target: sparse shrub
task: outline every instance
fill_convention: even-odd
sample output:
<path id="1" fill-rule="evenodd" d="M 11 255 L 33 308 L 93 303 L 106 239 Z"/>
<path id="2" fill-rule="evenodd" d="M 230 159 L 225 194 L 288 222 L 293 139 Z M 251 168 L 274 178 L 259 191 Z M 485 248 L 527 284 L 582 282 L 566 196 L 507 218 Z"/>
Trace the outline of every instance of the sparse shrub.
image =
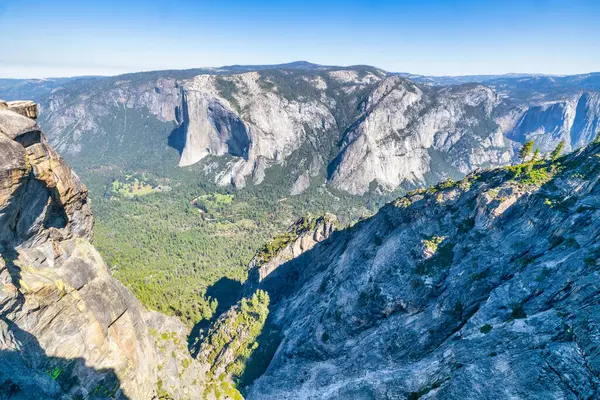
<path id="1" fill-rule="evenodd" d="M 584 261 L 585 265 L 592 267 L 597 265 L 596 262 L 596 258 L 591 256 L 587 256 L 589 257 L 584 258 Z"/>
<path id="2" fill-rule="evenodd" d="M 590 254 L 584 258 L 584 264 L 590 267 L 594 267 L 597 266 L 597 260 L 600 256 L 600 247 L 598 247 L 590 252 Z"/>
<path id="3" fill-rule="evenodd" d="M 456 182 L 450 178 L 447 179 L 439 184 L 438 185 L 438 189 L 443 190 L 451 188 L 457 185 L 457 182 Z"/>
<path id="4" fill-rule="evenodd" d="M 466 217 L 458 226 L 458 232 L 461 233 L 466 233 L 470 231 L 475 225 L 475 218 L 471 217 Z"/>
<path id="5" fill-rule="evenodd" d="M 461 315 L 464 309 L 464 307 L 461 301 L 459 300 L 457 300 L 453 309 L 453 313 L 458 314 L 456 315 Z"/>
<path id="6" fill-rule="evenodd" d="M 554 236 L 550 238 L 549 243 L 550 247 L 549 248 L 550 250 L 555 248 L 557 247 L 565 241 L 564 237 L 560 236 Z"/>
<path id="7" fill-rule="evenodd" d="M 489 276 L 490 271 L 489 268 L 486 269 L 478 273 L 475 273 L 471 275 L 471 279 L 472 281 L 476 281 L 484 279 Z"/>
<path id="8" fill-rule="evenodd" d="M 510 306 L 511 308 L 511 319 L 522 319 L 527 317 L 527 316 L 521 303 L 515 303 Z"/>
<path id="9" fill-rule="evenodd" d="M 527 164 L 526 171 L 525 169 L 525 174 L 521 177 L 520 181 L 524 184 L 532 184 L 536 186 L 540 186 L 544 184 L 550 180 L 551 176 L 548 172 L 546 168 L 542 167 L 536 168 L 535 169 L 533 164 Z"/>
<path id="10" fill-rule="evenodd" d="M 488 334 L 492 330 L 492 326 L 488 324 L 486 324 L 480 327 L 480 332 L 484 334 Z"/>
<path id="11" fill-rule="evenodd" d="M 393 203 L 395 207 L 402 208 L 407 208 L 411 205 L 411 201 L 406 197 L 402 197 L 398 199 Z"/>
<path id="12" fill-rule="evenodd" d="M 334 315 L 334 319 L 336 322 L 340 322 L 341 321 L 342 313 L 340 310 L 335 310 Z"/>
<path id="13" fill-rule="evenodd" d="M 423 242 L 427 250 L 433 253 L 435 253 L 437 250 L 439 246 L 446 238 L 446 236 L 433 236 L 427 239 L 423 239 Z"/>
<path id="14" fill-rule="evenodd" d="M 62 369 L 59 367 L 57 366 L 47 371 L 47 375 L 50 376 L 51 379 L 56 380 L 57 380 L 61 373 L 62 373 Z"/>
<path id="15" fill-rule="evenodd" d="M 365 307 L 378 300 L 381 294 L 381 288 L 377 285 L 373 285 L 370 289 L 362 290 L 359 295 L 358 301 L 359 307 Z"/>
<path id="16" fill-rule="evenodd" d="M 423 287 L 424 285 L 423 280 L 419 278 L 415 278 L 411 280 L 411 286 L 413 289 L 417 289 Z"/>
<path id="17" fill-rule="evenodd" d="M 431 257 L 423 261 L 414 269 L 417 274 L 427 274 L 432 272 L 437 269 L 441 269 L 446 268 L 450 266 L 453 260 L 454 256 L 454 248 L 455 244 L 450 242 L 446 242 L 440 246 L 439 246 L 435 254 Z"/>
<path id="18" fill-rule="evenodd" d="M 571 247 L 578 249 L 581 248 L 581 247 L 575 238 L 567 238 L 564 242 L 565 245 Z"/>
<path id="19" fill-rule="evenodd" d="M 513 178 L 523 185 L 531 185 L 540 186 L 548 182 L 553 177 L 543 161 L 533 162 L 535 161 L 530 161 L 530 162 L 523 164 L 513 166 L 505 167 L 505 169 L 513 173 Z"/>
<path id="20" fill-rule="evenodd" d="M 544 280 L 550 275 L 552 270 L 546 267 L 544 267 L 542 271 L 540 273 L 536 278 L 536 281 L 541 282 Z"/>
<path id="21" fill-rule="evenodd" d="M 325 292 L 327 284 L 327 282 L 326 278 L 323 278 L 318 290 L 318 292 L 322 294 L 323 293 Z"/>

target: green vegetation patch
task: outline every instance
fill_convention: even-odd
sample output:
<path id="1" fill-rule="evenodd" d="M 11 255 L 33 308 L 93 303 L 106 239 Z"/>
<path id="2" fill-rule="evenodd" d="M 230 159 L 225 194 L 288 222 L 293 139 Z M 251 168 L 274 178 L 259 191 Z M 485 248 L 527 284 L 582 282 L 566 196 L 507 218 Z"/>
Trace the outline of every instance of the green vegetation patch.
<path id="1" fill-rule="evenodd" d="M 144 196 L 153 193 L 172 190 L 169 186 L 157 184 L 150 182 L 148 182 L 146 176 L 136 177 L 129 175 L 120 180 L 116 179 L 113 181 L 108 195 L 113 196 L 129 198 L 133 198 L 137 196 Z"/>
<path id="2" fill-rule="evenodd" d="M 298 237 L 304 233 L 312 231 L 315 229 L 319 219 L 312 217 L 303 217 L 288 231 L 277 235 L 263 246 L 257 253 L 256 258 L 262 262 L 269 262 L 279 251 L 295 241 Z M 329 217 L 328 216 L 321 217 L 325 219 Z"/>
<path id="3" fill-rule="evenodd" d="M 172 169 L 167 168 L 148 170 L 123 170 L 116 167 L 90 167 L 79 172 L 91 195 L 95 220 L 94 243 L 115 276 L 131 289 L 146 307 L 177 317 L 190 326 L 202 320 L 211 319 L 218 306 L 219 296 L 211 295 L 211 288 L 223 278 L 242 283 L 246 279 L 248 263 L 259 250 L 268 258 L 281 246 L 293 239 L 300 231 L 314 227 L 312 219 L 307 219 L 294 230 L 276 238 L 276 232 L 283 232 L 302 215 L 319 215 L 333 211 L 346 224 L 363 214 L 368 197 L 352 196 L 336 196 L 318 192 L 319 188 L 311 189 L 299 196 L 289 196 L 289 186 L 279 181 L 275 184 L 264 183 L 256 187 L 250 186 L 241 190 L 217 187 L 202 175 L 201 168 L 176 168 L 175 163 Z M 377 202 L 372 202 L 373 210 L 382 205 Z M 264 246 L 269 239 L 274 237 L 274 243 Z"/>
<path id="4" fill-rule="evenodd" d="M 259 290 L 250 298 L 245 298 L 241 300 L 239 307 L 233 308 L 227 315 L 208 335 L 205 347 L 208 351 L 204 355 L 208 363 L 212 365 L 213 371 L 225 361 L 218 358 L 223 352 L 226 347 L 233 350 L 233 361 L 225 366 L 226 373 L 236 379 L 244 373 L 246 362 L 258 347 L 257 339 L 262 331 L 268 315 L 269 297 L 266 292 Z"/>
<path id="5" fill-rule="evenodd" d="M 431 237 L 423 240 L 423 243 L 428 251 L 434 254 L 438 249 L 439 245 L 446 239 L 446 236 L 433 236 Z"/>
<path id="6" fill-rule="evenodd" d="M 539 187 L 550 181 L 553 175 L 549 170 L 549 166 L 547 162 L 541 161 L 531 161 L 526 163 L 513 166 L 504 167 L 505 169 L 513 173 L 513 177 L 519 184 L 529 186 L 531 185 Z"/>
<path id="7" fill-rule="evenodd" d="M 518 303 L 514 303 L 510 305 L 511 311 L 511 319 L 523 319 L 527 317 L 522 304 Z"/>
<path id="8" fill-rule="evenodd" d="M 423 261 L 415 268 L 415 272 L 420 275 L 430 274 L 438 270 L 444 269 L 448 267 L 452 264 L 454 256 L 454 248 L 455 244 L 451 242 L 446 241 L 440 246 L 439 246 L 435 254 L 431 257 Z"/>

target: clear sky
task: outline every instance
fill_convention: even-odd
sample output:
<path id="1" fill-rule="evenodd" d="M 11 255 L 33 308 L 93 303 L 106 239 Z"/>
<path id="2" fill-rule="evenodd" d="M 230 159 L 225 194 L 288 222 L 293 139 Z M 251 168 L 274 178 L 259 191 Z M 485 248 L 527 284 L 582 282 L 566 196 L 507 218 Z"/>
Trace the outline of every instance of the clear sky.
<path id="1" fill-rule="evenodd" d="M 303 60 L 316 63 L 337 65 L 370 64 L 390 71 L 432 75 L 493 74 L 515 72 L 566 74 L 600 71 L 600 0 L 411 0 L 297 0 L 170 0 L 0 0 L 0 77 L 39 77 L 99 74 L 106 75 L 145 70 L 176 69 L 237 64 L 269 64 Z"/>

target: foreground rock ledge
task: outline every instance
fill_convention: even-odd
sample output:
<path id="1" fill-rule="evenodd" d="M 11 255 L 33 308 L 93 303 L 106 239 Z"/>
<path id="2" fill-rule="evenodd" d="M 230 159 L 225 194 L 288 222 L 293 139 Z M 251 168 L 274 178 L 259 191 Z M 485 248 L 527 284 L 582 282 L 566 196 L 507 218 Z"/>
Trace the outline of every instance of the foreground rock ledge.
<path id="1" fill-rule="evenodd" d="M 146 400 L 163 396 L 176 399 L 200 398 L 205 388 L 205 367 L 190 357 L 186 343 L 187 328 L 177 320 L 145 310 L 129 290 L 112 277 L 101 257 L 91 243 L 93 221 L 87 190 L 78 177 L 54 151 L 33 119 L 37 117 L 37 104 L 28 101 L 0 102 L 0 399 L 68 399 L 109 398 Z"/>
<path id="2" fill-rule="evenodd" d="M 38 106 L 36 102 L 30 101 L 13 101 L 7 102 L 3 100 L 0 100 L 0 109 L 7 109 L 32 119 L 37 119 L 38 115 Z"/>

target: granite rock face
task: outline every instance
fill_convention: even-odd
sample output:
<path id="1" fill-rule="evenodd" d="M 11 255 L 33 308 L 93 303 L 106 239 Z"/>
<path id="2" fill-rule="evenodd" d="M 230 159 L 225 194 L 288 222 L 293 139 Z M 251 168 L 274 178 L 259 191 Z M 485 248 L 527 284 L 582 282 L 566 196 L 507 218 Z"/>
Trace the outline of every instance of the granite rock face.
<path id="1" fill-rule="evenodd" d="M 191 398 L 201 396 L 205 367 L 191 359 L 187 347 L 187 329 L 177 320 L 146 311 L 129 290 L 112 277 L 101 257 L 90 243 L 93 221 L 86 189 L 77 176 L 49 146 L 35 121 L 24 115 L 34 115 L 35 106 L 30 103 L 10 103 L 0 109 L 0 259 L 0 398 L 23 399 L 118 398 L 147 399 L 167 393 L 174 398 Z"/>
<path id="2" fill-rule="evenodd" d="M 217 176 L 218 182 L 222 184 L 232 183 L 238 187 L 244 187 L 246 176 L 252 176 L 254 183 L 261 183 L 264 176 L 264 170 L 270 165 L 282 162 L 308 140 L 312 133 L 319 130 L 331 130 L 337 123 L 326 105 L 316 99 L 306 98 L 302 101 L 286 98 L 274 91 L 265 89 L 259 73 L 251 72 L 227 77 L 203 75 L 194 78 L 184 85 L 183 120 L 186 138 L 180 165 L 188 165 L 196 163 L 209 154 L 218 155 L 229 154 L 238 158 L 235 162 Z M 230 87 L 231 92 L 224 93 L 223 86 Z"/>
<path id="3" fill-rule="evenodd" d="M 289 192 L 295 196 L 310 187 L 310 181 L 327 164 L 327 183 L 333 187 L 354 194 L 364 194 L 375 184 L 384 190 L 421 185 L 447 177 L 463 176 L 478 168 L 510 164 L 515 158 L 515 148 L 527 140 L 534 139 L 543 153 L 552 151 L 559 141 L 566 140 L 569 149 L 581 147 L 593 140 L 597 127 L 597 92 L 584 93 L 564 100 L 521 106 L 501 97 L 492 89 L 480 84 L 434 87 L 417 84 L 399 76 L 384 76 L 373 74 L 361 78 L 354 70 L 330 71 L 328 81 L 319 76 L 305 78 L 312 92 L 297 98 L 286 96 L 282 88 L 257 72 L 229 76 L 201 75 L 186 82 L 182 87 L 181 122 L 185 137 L 180 165 L 191 165 L 210 155 L 232 155 L 234 160 L 217 173 L 215 178 L 218 183 L 243 187 L 250 176 L 255 184 L 262 183 L 267 168 L 277 164 L 286 165 L 293 153 L 309 142 L 312 154 L 302 162 L 310 166 L 310 173 L 300 172 Z M 348 85 L 344 92 L 359 99 L 349 124 L 343 124 L 339 117 L 339 95 L 330 88 L 334 83 Z M 314 131 L 340 144 L 332 160 L 315 144 Z"/>
<path id="4" fill-rule="evenodd" d="M 346 132 L 340 153 L 332 163 L 335 167 L 329 178 L 330 183 L 339 189 L 355 194 L 361 194 L 367 191 L 372 181 L 390 191 L 403 184 L 422 185 L 432 173 L 439 173 L 440 161 L 446 174 L 465 174 L 479 167 L 507 164 L 513 157 L 511 142 L 504 137 L 495 120 L 500 114 L 501 99 L 490 89 L 481 85 L 473 85 L 433 89 L 421 87 L 405 79 L 396 76 L 385 79 L 370 95 L 364 105 L 363 117 Z"/>
<path id="5" fill-rule="evenodd" d="M 366 84 L 370 90 L 348 128 L 339 125 L 334 109 L 339 106 L 326 81 L 316 79 L 307 83 L 314 86 L 312 96 L 289 100 L 277 86 L 267 87 L 258 72 L 230 76 L 201 75 L 184 84 L 183 122 L 186 138 L 180 165 L 190 165 L 209 155 L 231 155 L 238 158 L 216 176 L 220 184 L 233 183 L 236 187 L 244 186 L 246 177 L 251 177 L 256 185 L 262 181 L 265 168 L 277 164 L 285 164 L 290 156 L 308 142 L 313 153 L 320 153 L 312 136 L 316 132 L 339 132 L 328 136 L 333 143 L 338 135 L 343 134 L 338 156 L 329 162 L 327 180 L 333 187 L 355 194 L 364 194 L 372 183 L 391 191 L 400 185 L 421 185 L 432 175 L 440 173 L 438 157 L 451 168 L 441 174 L 465 174 L 478 167 L 509 163 L 513 156 L 511 141 L 505 138 L 495 122 L 502 101 L 492 90 L 481 85 L 464 86 L 437 90 L 420 86 L 397 76 L 386 77 L 371 75 Z M 329 78 L 340 84 L 362 82 L 354 71 L 333 71 Z M 302 193 L 310 184 L 310 174 L 302 173 L 291 189 L 292 194 Z M 324 165 L 326 153 L 317 158 L 313 156 L 311 168 L 314 177 Z M 226 97 L 219 87 L 224 82 L 230 87 Z M 358 90 L 349 86 L 348 93 Z"/>
<path id="6" fill-rule="evenodd" d="M 557 141 L 564 140 L 568 149 L 575 149 L 583 146 L 595 138 L 600 128 L 600 94 L 596 92 L 584 92 L 570 97 L 564 100 L 547 102 L 529 107 L 522 115 L 509 135 L 516 140 L 533 140 L 539 145 L 541 150 L 545 152 L 551 151 L 556 145 Z"/>
<path id="7" fill-rule="evenodd" d="M 571 87 L 536 85 L 518 78 L 480 82 L 435 86 L 414 76 L 412 80 L 370 67 L 322 67 L 310 69 L 275 69 L 239 72 L 235 70 L 169 71 L 133 74 L 116 77 L 72 80 L 53 90 L 42 99 L 41 123 L 55 148 L 77 166 L 123 164 L 161 168 L 167 165 L 193 166 L 197 163 L 211 171 L 206 178 L 219 184 L 240 187 L 270 179 L 269 170 L 282 170 L 290 194 L 297 195 L 322 184 L 354 194 L 362 194 L 370 190 L 388 191 L 401 187 L 407 189 L 439 182 L 449 177 L 457 179 L 476 169 L 509 164 L 515 160 L 515 151 L 525 140 L 534 139 L 543 153 L 551 151 L 563 139 L 570 150 L 591 142 L 599 127 L 597 86 Z"/>
<path id="8" fill-rule="evenodd" d="M 459 182 L 446 182 L 428 190 L 418 190 L 382 208 L 375 216 L 343 231 L 339 231 L 300 256 L 281 265 L 260 284 L 271 298 L 269 317 L 283 336 L 265 374 L 251 385 L 247 399 L 580 399 L 594 399 L 600 395 L 600 355 L 597 344 L 599 339 L 600 263 L 600 144 L 596 143 L 553 162 L 543 161 L 529 168 L 513 167 L 475 173 Z"/>

